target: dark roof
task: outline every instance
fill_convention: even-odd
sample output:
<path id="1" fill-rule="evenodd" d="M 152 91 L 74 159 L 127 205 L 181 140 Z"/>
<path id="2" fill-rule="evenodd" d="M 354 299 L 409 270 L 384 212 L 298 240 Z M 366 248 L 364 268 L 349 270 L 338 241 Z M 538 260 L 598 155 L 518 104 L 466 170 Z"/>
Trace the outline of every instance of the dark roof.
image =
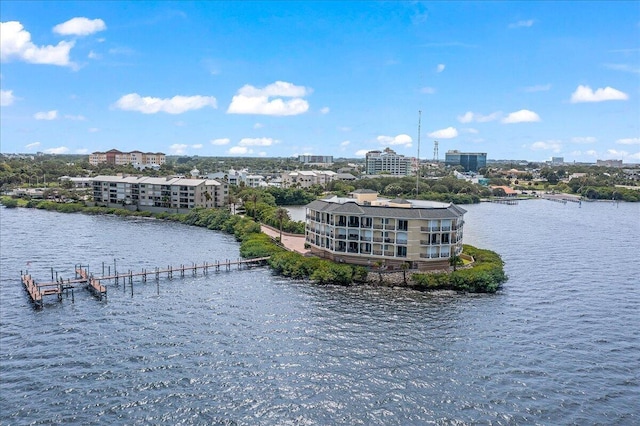
<path id="1" fill-rule="evenodd" d="M 374 193 L 377 194 L 377 191 L 372 190 L 368 189 L 358 189 L 353 191 L 350 193 L 357 194 L 370 194 Z"/>

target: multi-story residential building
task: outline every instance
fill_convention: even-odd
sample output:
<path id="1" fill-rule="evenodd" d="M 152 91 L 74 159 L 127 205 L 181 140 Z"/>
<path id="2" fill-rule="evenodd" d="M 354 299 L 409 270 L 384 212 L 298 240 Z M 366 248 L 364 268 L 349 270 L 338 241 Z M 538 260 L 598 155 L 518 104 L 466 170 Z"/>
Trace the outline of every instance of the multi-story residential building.
<path id="1" fill-rule="evenodd" d="M 302 188 L 308 188 L 315 184 L 323 186 L 335 179 L 336 173 L 332 171 L 294 171 L 292 172 L 286 172 L 281 175 L 282 183 L 283 188 L 295 187 Z"/>
<path id="2" fill-rule="evenodd" d="M 141 210 L 158 211 L 173 209 L 184 211 L 198 207 L 212 208 L 225 206 L 228 196 L 228 184 L 213 180 L 202 179 L 138 177 L 130 176 L 98 176 L 93 179 L 93 192 L 94 200 L 98 205 L 117 206 L 136 206 Z"/>
<path id="3" fill-rule="evenodd" d="M 487 161 L 487 153 L 464 153 L 457 150 L 449 150 L 445 155 L 445 166 L 462 166 L 465 172 L 470 172 L 468 171 L 476 172 L 480 169 L 486 167 Z"/>
<path id="4" fill-rule="evenodd" d="M 268 186 L 263 175 L 259 175 L 249 174 L 247 169 L 237 171 L 233 169 L 229 169 L 228 172 L 221 172 L 211 173 L 206 176 L 212 179 L 219 179 L 226 180 L 229 184 L 239 186 L 243 184 L 247 187 L 255 188 Z"/>
<path id="5" fill-rule="evenodd" d="M 597 166 L 610 167 L 619 167 L 617 168 L 623 167 L 623 160 L 597 160 L 596 163 Z"/>
<path id="6" fill-rule="evenodd" d="M 97 165 L 105 163 L 112 165 L 125 165 L 129 164 L 140 165 L 156 165 L 160 166 L 166 162 L 166 156 L 162 153 L 154 153 L 150 152 L 144 153 L 140 151 L 123 152 L 113 149 L 105 152 L 94 152 L 89 155 L 89 163 L 92 165 Z"/>
<path id="7" fill-rule="evenodd" d="M 309 155 L 298 155 L 298 161 L 305 164 L 319 166 L 331 166 L 333 163 L 333 156 Z"/>
<path id="8" fill-rule="evenodd" d="M 372 266 L 382 262 L 388 270 L 401 268 L 403 263 L 408 263 L 412 269 L 447 269 L 451 255 L 462 253 L 464 210 L 455 205 L 422 201 L 410 202 L 402 199 L 388 200 L 378 200 L 376 191 L 360 190 L 350 194 L 352 198 L 333 198 L 313 201 L 306 206 L 306 241 L 310 246 L 311 253 L 333 261 Z"/>
<path id="9" fill-rule="evenodd" d="M 385 148 L 382 152 L 377 150 L 367 152 L 365 158 L 365 171 L 367 175 L 388 174 L 396 176 L 405 176 L 410 175 L 415 168 L 414 159 L 410 157 L 406 157 L 398 154 L 393 150 L 389 148 Z"/>

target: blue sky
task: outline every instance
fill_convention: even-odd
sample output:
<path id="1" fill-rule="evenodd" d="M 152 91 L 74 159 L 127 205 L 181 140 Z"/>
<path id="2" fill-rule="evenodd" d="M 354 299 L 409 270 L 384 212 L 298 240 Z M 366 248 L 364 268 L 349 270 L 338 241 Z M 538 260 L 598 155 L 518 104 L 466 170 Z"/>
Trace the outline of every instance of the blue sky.
<path id="1" fill-rule="evenodd" d="M 1 7 L 1 152 L 89 153 L 113 148 L 206 156 L 286 157 L 304 153 L 355 158 L 369 150 L 390 147 L 403 155 L 416 156 L 420 140 L 420 159 L 433 159 L 433 141 L 439 141 L 439 159 L 450 149 L 487 153 L 490 159 L 544 160 L 561 155 L 566 161 L 593 162 L 598 158 L 640 163 L 640 2 L 523 2 L 164 2 L 25 2 L 3 1 Z M 421 131 L 418 139 L 418 110 L 421 114 Z"/>

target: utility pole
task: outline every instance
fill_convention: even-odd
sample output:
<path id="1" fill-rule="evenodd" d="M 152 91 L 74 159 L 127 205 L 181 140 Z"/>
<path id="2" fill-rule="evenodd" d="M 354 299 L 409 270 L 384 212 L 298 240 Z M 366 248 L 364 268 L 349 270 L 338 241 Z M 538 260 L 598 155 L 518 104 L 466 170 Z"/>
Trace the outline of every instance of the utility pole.
<path id="1" fill-rule="evenodd" d="M 418 143 L 417 160 L 416 181 L 416 200 L 417 198 L 419 193 L 419 189 L 420 167 L 420 142 L 421 120 L 421 110 L 419 110 L 418 129 Z"/>

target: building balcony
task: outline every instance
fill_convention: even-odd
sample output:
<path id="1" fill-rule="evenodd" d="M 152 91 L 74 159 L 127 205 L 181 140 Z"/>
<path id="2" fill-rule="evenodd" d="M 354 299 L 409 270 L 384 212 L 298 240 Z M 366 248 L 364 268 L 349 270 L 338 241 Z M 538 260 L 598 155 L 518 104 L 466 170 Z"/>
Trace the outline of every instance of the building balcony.
<path id="1" fill-rule="evenodd" d="M 360 238 L 360 236 L 358 235 L 354 235 L 350 234 L 348 237 L 348 240 L 359 240 Z"/>
<path id="2" fill-rule="evenodd" d="M 373 229 L 383 229 L 383 225 L 381 224 L 374 224 L 373 227 Z"/>
<path id="3" fill-rule="evenodd" d="M 373 255 L 380 256 L 382 256 L 383 252 L 378 250 L 373 250 Z"/>
<path id="4" fill-rule="evenodd" d="M 383 238 L 379 237 L 374 237 L 373 240 L 375 242 L 383 242 Z"/>

